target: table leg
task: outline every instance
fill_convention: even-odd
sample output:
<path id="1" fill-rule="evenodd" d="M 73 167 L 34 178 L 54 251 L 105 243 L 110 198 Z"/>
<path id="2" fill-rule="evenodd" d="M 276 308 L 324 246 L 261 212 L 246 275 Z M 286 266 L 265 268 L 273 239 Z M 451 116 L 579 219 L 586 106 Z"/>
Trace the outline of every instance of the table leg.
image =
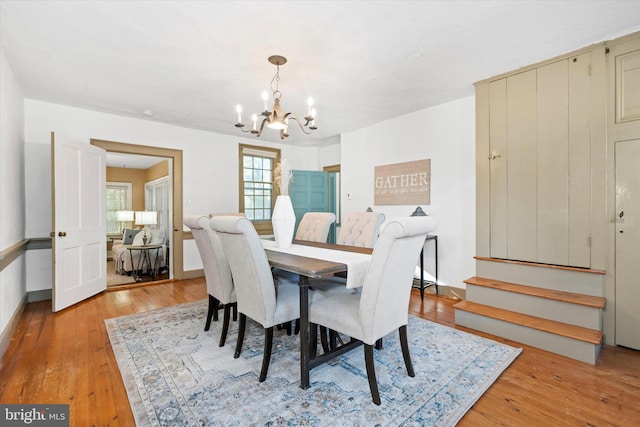
<path id="1" fill-rule="evenodd" d="M 300 388 L 305 389 L 309 388 L 310 355 L 309 350 L 309 330 L 308 295 L 309 285 L 308 276 L 300 275 L 299 283 L 300 315 L 300 358 L 301 380 Z"/>
<path id="2" fill-rule="evenodd" d="M 421 301 L 424 301 L 424 246 L 421 251 L 420 258 L 420 291 Z"/>

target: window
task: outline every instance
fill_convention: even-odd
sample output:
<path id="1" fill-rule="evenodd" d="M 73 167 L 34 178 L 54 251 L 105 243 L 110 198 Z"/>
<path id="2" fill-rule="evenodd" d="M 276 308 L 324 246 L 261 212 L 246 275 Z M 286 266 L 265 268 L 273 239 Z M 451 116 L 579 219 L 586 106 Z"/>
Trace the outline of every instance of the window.
<path id="1" fill-rule="evenodd" d="M 254 224 L 259 234 L 272 234 L 271 215 L 276 196 L 273 184 L 273 175 L 274 169 L 280 158 L 280 149 L 252 146 L 240 144 L 240 209 Z"/>
<path id="2" fill-rule="evenodd" d="M 119 221 L 117 217 L 117 211 L 124 210 L 131 210 L 132 203 L 131 201 L 132 187 L 131 183 L 108 182 L 106 190 L 106 207 L 107 233 L 108 235 L 121 234 L 126 227 L 130 225 Z"/>
<path id="3" fill-rule="evenodd" d="M 165 176 L 145 183 L 145 211 L 157 211 L 157 224 L 156 229 L 163 230 L 166 237 L 168 239 L 171 233 L 170 226 L 170 196 L 171 192 L 169 176 Z"/>

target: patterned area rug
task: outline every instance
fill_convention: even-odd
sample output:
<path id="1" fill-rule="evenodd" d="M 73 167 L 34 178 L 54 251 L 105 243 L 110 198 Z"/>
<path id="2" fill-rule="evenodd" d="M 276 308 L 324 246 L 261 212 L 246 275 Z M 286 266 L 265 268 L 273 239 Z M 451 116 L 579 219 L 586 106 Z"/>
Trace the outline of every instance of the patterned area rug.
<path id="1" fill-rule="evenodd" d="M 272 359 L 266 381 L 260 384 L 257 378 L 261 366 L 263 346 L 263 329 L 248 319 L 243 350 L 240 359 L 233 359 L 238 324 L 232 324 L 226 345 L 218 348 L 222 321 L 213 322 L 210 331 L 204 332 L 206 300 L 129 316 L 105 320 L 113 348 L 138 426 L 219 426 L 278 425 L 299 426 L 361 425 L 453 426 L 519 354 L 521 350 L 458 330 L 410 316 L 408 328 L 410 350 L 416 377 L 410 378 L 406 372 L 396 332 L 384 338 L 384 349 L 375 352 L 375 363 L 382 403 L 379 407 L 371 402 L 362 348 L 358 348 L 311 371 L 311 387 L 304 391 L 299 386 L 299 336 L 286 336 L 285 331 L 275 331 Z"/>

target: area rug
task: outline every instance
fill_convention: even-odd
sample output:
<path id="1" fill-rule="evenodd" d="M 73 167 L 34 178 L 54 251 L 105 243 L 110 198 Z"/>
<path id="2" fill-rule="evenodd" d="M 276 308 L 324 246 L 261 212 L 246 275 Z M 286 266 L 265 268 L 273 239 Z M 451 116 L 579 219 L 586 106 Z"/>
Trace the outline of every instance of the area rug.
<path id="1" fill-rule="evenodd" d="M 454 426 L 518 355 L 521 350 L 462 331 L 410 316 L 408 327 L 409 344 L 415 375 L 412 379 L 406 373 L 397 332 L 385 337 L 382 350 L 375 350 L 375 366 L 382 403 L 379 407 L 371 402 L 362 348 L 356 349 L 312 370 L 310 387 L 303 391 L 299 386 L 299 335 L 287 336 L 285 331 L 275 331 L 272 358 L 266 382 L 258 383 L 258 375 L 261 367 L 264 337 L 262 328 L 248 319 L 243 350 L 239 359 L 233 358 L 238 325 L 232 324 L 225 347 L 218 347 L 222 321 L 213 322 L 209 331 L 203 332 L 207 305 L 205 300 L 138 314 L 105 320 L 111 343 L 127 391 L 134 416 L 138 426 L 248 426 L 253 425 L 358 426 Z"/>

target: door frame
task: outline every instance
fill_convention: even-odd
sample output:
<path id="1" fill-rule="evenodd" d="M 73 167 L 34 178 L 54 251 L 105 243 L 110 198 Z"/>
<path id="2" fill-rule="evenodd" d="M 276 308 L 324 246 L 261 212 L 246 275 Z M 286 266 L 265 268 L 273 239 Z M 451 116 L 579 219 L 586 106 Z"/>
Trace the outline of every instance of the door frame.
<path id="1" fill-rule="evenodd" d="M 173 262 L 172 261 L 173 276 L 175 280 L 180 280 L 184 278 L 183 248 L 184 235 L 182 226 L 183 222 L 183 167 L 182 150 L 133 144 L 96 139 L 91 138 L 90 144 L 103 148 L 108 152 L 114 152 L 126 154 L 151 156 L 172 158 L 172 185 L 173 193 L 172 202 L 173 224 L 173 233 L 172 246 L 170 252 Z"/>

